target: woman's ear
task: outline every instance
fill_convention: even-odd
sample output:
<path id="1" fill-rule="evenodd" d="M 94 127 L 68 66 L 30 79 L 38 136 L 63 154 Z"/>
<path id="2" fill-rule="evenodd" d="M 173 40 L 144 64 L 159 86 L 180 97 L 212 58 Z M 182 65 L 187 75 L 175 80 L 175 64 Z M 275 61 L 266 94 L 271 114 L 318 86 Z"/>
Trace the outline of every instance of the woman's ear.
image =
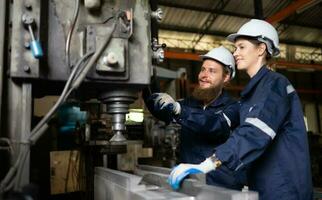
<path id="1" fill-rule="evenodd" d="M 265 54 L 266 50 L 267 47 L 266 47 L 265 43 L 260 43 L 258 46 L 258 52 L 260 56 L 263 56 Z"/>

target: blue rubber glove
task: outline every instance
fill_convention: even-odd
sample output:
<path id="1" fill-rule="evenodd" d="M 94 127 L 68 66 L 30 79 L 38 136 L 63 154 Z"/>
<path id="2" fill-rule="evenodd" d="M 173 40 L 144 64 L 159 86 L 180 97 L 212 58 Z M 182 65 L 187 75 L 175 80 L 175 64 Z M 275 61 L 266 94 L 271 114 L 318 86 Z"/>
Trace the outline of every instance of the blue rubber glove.
<path id="1" fill-rule="evenodd" d="M 181 111 L 181 107 L 179 103 L 174 100 L 171 96 L 165 93 L 155 93 L 151 95 L 151 99 L 152 98 L 154 102 L 154 106 L 155 110 L 159 111 L 160 110 L 167 110 L 172 113 L 176 115 L 179 115 Z"/>
<path id="2" fill-rule="evenodd" d="M 209 158 L 206 159 L 206 160 L 199 164 L 181 164 L 175 167 L 172 171 L 168 179 L 168 181 L 172 188 L 176 190 L 179 188 L 180 183 L 184 178 L 190 174 L 194 174 L 207 173 L 211 171 L 216 169 L 214 162 Z"/>

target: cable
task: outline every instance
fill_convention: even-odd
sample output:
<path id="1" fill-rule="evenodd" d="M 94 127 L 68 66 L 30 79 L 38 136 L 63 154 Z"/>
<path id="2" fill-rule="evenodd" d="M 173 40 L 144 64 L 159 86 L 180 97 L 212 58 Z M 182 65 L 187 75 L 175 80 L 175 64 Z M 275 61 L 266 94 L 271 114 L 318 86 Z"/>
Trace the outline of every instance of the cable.
<path id="1" fill-rule="evenodd" d="M 42 119 L 35 127 L 31 132 L 30 134 L 30 138 L 33 138 L 41 128 L 44 124 L 48 123 L 49 120 L 55 112 L 60 105 L 65 101 L 72 90 L 70 91 L 68 90 L 70 86 L 71 85 L 75 75 L 83 62 L 90 56 L 94 53 L 92 52 L 90 52 L 86 54 L 81 58 L 73 69 L 66 83 L 62 93 L 59 98 L 55 104 L 51 109 Z M 40 137 L 39 135 L 38 139 Z M 34 140 L 33 142 L 35 142 Z"/>
<path id="2" fill-rule="evenodd" d="M 47 124 L 60 105 L 65 101 L 71 92 L 75 89 L 79 87 L 88 72 L 97 60 L 104 49 L 111 39 L 114 31 L 116 27 L 116 21 L 115 21 L 110 32 L 104 41 L 102 45 L 94 54 L 89 61 L 81 71 L 78 70 L 84 60 L 86 60 L 89 56 L 93 54 L 93 52 L 88 53 L 81 58 L 73 69 L 66 83 L 62 93 L 59 98 L 55 104 L 50 110 L 32 130 L 30 134 L 30 139 L 35 139 L 30 143 L 35 143 L 37 139 L 41 137 L 41 135 L 45 132 L 43 128 L 44 125 Z M 8 172 L 0 184 L 0 192 L 4 191 L 15 182 L 18 183 L 22 175 L 22 169 L 31 148 L 27 148 L 26 151 L 20 152 L 16 161 L 14 165 L 10 168 Z M 17 171 L 17 180 L 15 180 L 14 176 Z M 76 72 L 79 76 L 75 78 Z M 65 46 L 69 48 L 67 43 Z M 117 19 L 119 18 L 119 14 L 116 18 Z M 76 16 L 77 19 L 78 12 Z M 70 44 L 70 38 L 69 41 Z M 69 49 L 68 53 L 69 54 Z"/>
<path id="3" fill-rule="evenodd" d="M 65 55 L 67 67 L 70 67 L 70 44 L 73 32 L 75 27 L 79 12 L 80 6 L 80 2 L 81 1 L 77 0 L 75 2 L 75 8 L 73 18 L 73 22 L 69 31 L 68 34 L 66 41 L 65 50 Z"/>
<path id="4" fill-rule="evenodd" d="M 103 43 L 100 47 L 91 58 L 84 68 L 84 69 L 79 75 L 75 81 L 73 82 L 72 87 L 73 88 L 77 89 L 85 77 L 88 72 L 97 60 L 106 46 L 109 42 L 112 37 L 114 31 L 116 27 L 116 22 L 114 22 L 112 28 L 110 32 L 106 38 Z"/>
<path id="5" fill-rule="evenodd" d="M 21 179 L 23 175 L 23 171 L 24 165 L 30 152 L 30 146 L 29 148 L 23 147 L 22 156 L 21 162 L 19 164 L 17 168 L 17 172 L 15 184 L 15 188 L 18 189 L 19 189 L 19 184 Z"/>
<path id="6" fill-rule="evenodd" d="M 61 104 L 62 103 L 66 100 L 69 94 L 71 93 L 72 89 L 69 89 L 70 86 L 75 75 L 83 62 L 90 56 L 95 52 L 90 52 L 86 54 L 81 58 L 73 69 L 66 83 L 63 91 L 59 99 L 56 103 L 46 115 L 35 127 L 31 132 L 29 137 L 31 141 L 29 142 L 34 143 L 35 143 L 40 136 L 45 132 L 46 126 L 44 127 L 42 126 L 46 125 L 49 120 L 53 114 Z M 28 148 L 27 151 L 20 151 L 20 152 L 16 161 L 14 165 L 10 168 L 8 172 L 0 184 L 0 192 L 5 191 L 10 187 L 7 186 L 13 186 L 12 182 L 16 182 L 14 178 L 13 178 L 17 171 L 22 171 L 21 170 L 17 168 L 22 168 L 24 165 L 25 160 L 29 152 Z M 19 180 L 21 175 L 20 172 L 18 174 L 18 179 L 16 180 Z"/>
<path id="7" fill-rule="evenodd" d="M 13 181 L 14 183 L 13 176 L 14 176 L 19 165 L 20 161 L 22 157 L 22 152 L 20 152 L 17 159 L 15 163 L 9 170 L 7 174 L 1 182 L 0 185 L 0 193 L 4 191 L 6 191 L 6 189 L 7 189 L 10 184 L 11 186 Z"/>
<path id="8" fill-rule="evenodd" d="M 37 124 L 35 128 L 31 131 L 29 139 L 32 144 L 36 142 L 44 133 L 48 127 L 48 122 L 52 116 L 56 111 L 61 104 L 64 103 L 67 98 L 71 92 L 72 92 L 73 88 L 68 89 L 70 86 L 79 68 L 81 68 L 81 64 L 90 56 L 94 53 L 92 52 L 88 52 L 90 53 L 85 54 L 78 62 L 72 71 L 66 83 L 62 93 L 59 98 L 55 104 L 42 120 Z M 29 148 L 25 151 L 23 151 L 21 162 L 21 163 L 18 164 L 17 173 L 17 185 L 20 181 L 22 176 L 23 167 L 29 153 L 30 149 Z"/>

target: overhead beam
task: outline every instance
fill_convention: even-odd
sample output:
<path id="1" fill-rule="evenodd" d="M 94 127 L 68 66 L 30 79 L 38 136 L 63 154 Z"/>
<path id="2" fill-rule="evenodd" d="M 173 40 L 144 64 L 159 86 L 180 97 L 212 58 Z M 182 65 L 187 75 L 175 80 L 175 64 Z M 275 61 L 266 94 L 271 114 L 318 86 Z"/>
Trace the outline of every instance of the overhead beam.
<path id="1" fill-rule="evenodd" d="M 167 2 L 163 1 L 159 1 L 158 4 L 162 6 L 180 9 L 184 9 L 193 11 L 202 12 L 215 12 L 216 14 L 230 16 L 234 17 L 251 19 L 254 18 L 258 18 L 254 15 L 250 15 L 239 13 L 228 11 L 220 10 L 216 9 L 206 8 L 188 5 L 183 5 L 176 3 L 173 2 L 175 1 Z M 322 29 L 322 27 L 320 26 L 316 26 L 308 24 L 299 23 L 290 21 L 288 20 L 283 20 L 285 21 L 280 21 L 281 24 L 283 24 L 295 26 L 300 26 L 308 28 L 321 29 Z"/>
<path id="2" fill-rule="evenodd" d="M 208 15 L 208 16 L 206 20 L 202 25 L 196 38 L 194 38 L 192 42 L 193 46 L 193 50 L 196 46 L 200 41 L 205 34 L 206 31 L 210 30 L 211 27 L 218 17 L 219 15 L 213 11 Z M 229 2 L 231 0 L 220 0 L 216 5 L 214 9 L 216 9 L 223 10 Z"/>
<path id="3" fill-rule="evenodd" d="M 281 68 L 284 69 L 286 68 L 285 67 L 290 68 L 297 69 L 312 69 L 321 71 L 322 69 L 322 65 L 320 64 L 310 64 L 300 63 L 296 63 L 285 61 L 276 61 L 272 63 L 277 65 L 277 68 Z M 282 66 L 286 66 L 284 67 L 280 67 Z"/>
<path id="4" fill-rule="evenodd" d="M 277 67 L 275 68 L 285 69 L 285 67 L 289 69 L 310 69 L 322 71 L 322 65 L 318 64 L 312 64 L 296 63 L 284 61 L 274 61 L 271 63 Z M 184 60 L 197 61 L 201 61 L 200 55 L 195 53 L 182 52 L 166 51 L 165 52 L 165 58 L 172 59 Z"/>
<path id="5" fill-rule="evenodd" d="M 159 1 L 158 4 L 162 6 L 169 7 L 173 8 L 190 10 L 195 11 L 202 12 L 206 12 L 210 13 L 215 12 L 216 14 L 223 15 L 231 16 L 235 17 L 246 18 L 254 18 L 254 15 L 250 15 L 238 13 L 227 11 L 225 11 L 221 9 L 216 9 L 206 8 L 189 5 L 183 5 L 176 3 L 174 3 L 174 1 L 169 2 Z"/>
<path id="6" fill-rule="evenodd" d="M 267 18 L 266 17 L 266 22 L 267 21 L 272 24 L 275 24 L 283 20 L 289 16 L 296 12 L 296 10 L 300 9 L 313 1 L 314 0 L 296 0 L 286 7 L 273 15 Z"/>
<path id="7" fill-rule="evenodd" d="M 161 24 L 159 25 L 159 29 L 171 31 L 184 32 L 189 33 L 198 34 L 199 29 L 197 28 L 184 27 L 175 25 Z M 226 33 L 228 32 L 214 31 L 209 30 L 204 32 L 206 33 L 204 34 L 208 35 L 212 35 L 225 37 L 230 34 Z"/>
<path id="8" fill-rule="evenodd" d="M 164 30 L 172 31 L 183 32 L 189 33 L 198 34 L 199 29 L 195 28 L 191 28 L 173 25 L 161 24 L 159 25 L 159 29 Z M 281 43 L 292 45 L 296 45 L 310 47 L 314 47 L 321 48 L 322 44 L 322 43 L 318 43 L 316 42 L 312 43 L 294 40 L 280 40 L 280 44 Z M 218 31 L 207 30 L 209 31 L 205 31 L 205 34 L 208 35 L 218 36 L 225 37 L 229 35 L 231 33 L 226 32 Z"/>
<path id="9" fill-rule="evenodd" d="M 164 54 L 165 58 L 172 59 L 184 60 L 197 61 L 201 61 L 200 55 L 195 53 L 179 52 L 169 51 L 165 51 Z"/>

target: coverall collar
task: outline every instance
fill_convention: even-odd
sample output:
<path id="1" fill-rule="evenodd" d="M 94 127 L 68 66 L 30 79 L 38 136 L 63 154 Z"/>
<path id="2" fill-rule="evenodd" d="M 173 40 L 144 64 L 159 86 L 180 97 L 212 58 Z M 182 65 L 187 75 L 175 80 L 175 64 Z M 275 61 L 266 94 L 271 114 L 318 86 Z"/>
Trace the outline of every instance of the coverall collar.
<path id="1" fill-rule="evenodd" d="M 241 93 L 241 97 L 244 97 L 250 93 L 250 92 L 257 84 L 262 78 L 264 76 L 270 71 L 266 66 L 267 65 L 263 65 L 260 69 L 255 75 L 255 76 L 252 77 L 249 82 Z"/>

